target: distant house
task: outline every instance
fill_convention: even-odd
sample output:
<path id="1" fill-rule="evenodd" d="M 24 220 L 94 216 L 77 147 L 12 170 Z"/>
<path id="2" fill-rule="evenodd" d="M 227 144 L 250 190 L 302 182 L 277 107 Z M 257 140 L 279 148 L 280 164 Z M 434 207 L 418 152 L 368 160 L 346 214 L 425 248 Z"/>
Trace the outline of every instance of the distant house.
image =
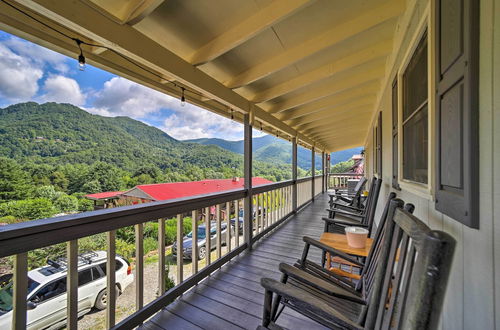
<path id="1" fill-rule="evenodd" d="M 236 178 L 230 179 L 214 179 L 198 181 L 169 183 L 151 184 L 139 185 L 129 190 L 125 191 L 106 192 L 86 195 L 85 197 L 94 201 L 95 208 L 107 208 L 122 205 L 130 205 L 150 202 L 155 201 L 161 201 L 225 191 L 243 188 L 244 184 L 244 179 Z M 272 183 L 272 181 L 255 176 L 252 180 L 252 185 L 257 186 Z"/>
<path id="2" fill-rule="evenodd" d="M 363 174 L 364 172 L 364 158 L 362 154 L 357 154 L 359 155 L 353 155 L 351 159 L 354 161 L 354 165 L 346 172 L 350 173 Z"/>

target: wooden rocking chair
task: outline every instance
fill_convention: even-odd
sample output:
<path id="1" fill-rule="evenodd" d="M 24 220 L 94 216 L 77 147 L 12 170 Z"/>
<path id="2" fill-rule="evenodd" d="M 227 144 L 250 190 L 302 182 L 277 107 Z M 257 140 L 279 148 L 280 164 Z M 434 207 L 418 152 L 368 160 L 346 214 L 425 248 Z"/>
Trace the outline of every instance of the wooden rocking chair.
<path id="1" fill-rule="evenodd" d="M 329 204 L 330 208 L 334 208 L 334 204 L 349 205 L 347 206 L 361 207 L 360 202 L 362 193 L 367 181 L 366 177 L 362 176 L 356 185 L 354 189 L 354 193 L 350 194 L 346 191 L 344 191 L 337 189 L 332 193 L 328 193 L 329 199 Z"/>
<path id="2" fill-rule="evenodd" d="M 397 199 L 391 201 L 378 263 L 374 269 L 375 273 L 373 277 L 366 277 L 361 295 L 350 292 L 339 286 L 307 273 L 305 277 L 296 276 L 289 279 L 290 275 L 284 274 L 281 282 L 267 278 L 260 279 L 265 290 L 263 320 L 262 329 L 280 329 L 276 322 L 279 315 L 277 305 L 282 304 L 330 328 L 341 329 L 435 329 L 438 323 L 450 270 L 455 243 L 454 239 L 446 233 L 439 231 L 431 231 L 424 223 L 402 208 L 402 201 Z M 399 249 L 399 258 L 396 263 L 396 256 Z M 273 294 L 276 296 L 273 304 Z"/>

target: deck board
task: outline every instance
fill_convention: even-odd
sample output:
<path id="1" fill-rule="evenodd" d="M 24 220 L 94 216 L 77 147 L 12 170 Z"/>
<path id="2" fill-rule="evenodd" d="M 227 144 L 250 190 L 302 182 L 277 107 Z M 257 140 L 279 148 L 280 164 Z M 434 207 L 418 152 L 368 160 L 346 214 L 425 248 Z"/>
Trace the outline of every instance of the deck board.
<path id="1" fill-rule="evenodd" d="M 308 205 L 303 210 L 255 244 L 252 251 L 243 253 L 231 261 L 174 302 L 159 312 L 140 328 L 147 329 L 255 329 L 261 322 L 264 291 L 260 284 L 261 277 L 269 277 L 279 280 L 281 276 L 277 266 L 282 262 L 293 264 L 300 258 L 304 244 L 302 240 L 302 236 L 310 236 L 318 239 L 323 231 L 323 223 L 320 218 L 326 214 L 327 200 L 327 195 L 319 195 L 315 202 Z M 325 329 L 323 326 L 290 309 L 285 309 L 277 323 L 286 329 Z M 310 249 L 310 259 L 320 262 L 321 252 Z"/>

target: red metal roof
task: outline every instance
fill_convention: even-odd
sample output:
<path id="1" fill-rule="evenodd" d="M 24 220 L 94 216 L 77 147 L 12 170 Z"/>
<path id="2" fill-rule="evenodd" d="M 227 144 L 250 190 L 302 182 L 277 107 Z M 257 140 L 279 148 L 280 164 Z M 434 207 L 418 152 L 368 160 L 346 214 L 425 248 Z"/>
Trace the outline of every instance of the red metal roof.
<path id="1" fill-rule="evenodd" d="M 86 195 L 84 196 L 90 199 L 106 199 L 114 197 L 117 197 L 123 193 L 123 191 L 114 191 L 110 192 L 106 192 L 91 194 Z"/>
<path id="2" fill-rule="evenodd" d="M 197 181 L 155 184 L 139 185 L 135 187 L 141 190 L 156 200 L 166 200 L 197 195 L 243 188 L 244 184 L 244 179 L 240 178 L 238 182 L 232 179 L 218 179 Z M 252 185 L 257 186 L 265 184 L 272 183 L 272 181 L 258 177 L 254 177 L 252 180 Z M 127 196 L 127 191 L 122 194 Z"/>

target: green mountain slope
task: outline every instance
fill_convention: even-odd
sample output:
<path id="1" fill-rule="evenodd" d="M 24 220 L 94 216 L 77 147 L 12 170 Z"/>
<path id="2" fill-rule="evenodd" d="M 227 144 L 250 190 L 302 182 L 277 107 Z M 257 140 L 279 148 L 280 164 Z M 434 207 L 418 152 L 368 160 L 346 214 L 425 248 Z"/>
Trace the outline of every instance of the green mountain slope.
<path id="1" fill-rule="evenodd" d="M 197 171 L 201 169 L 212 169 L 208 177 L 225 177 L 242 174 L 242 156 L 213 145 L 206 146 L 195 143 L 188 143 L 176 140 L 163 131 L 127 117 L 109 118 L 91 114 L 77 107 L 67 104 L 48 103 L 40 104 L 31 102 L 13 105 L 0 110 L 0 156 L 13 159 L 20 163 L 30 162 L 30 163 L 56 166 L 66 164 L 93 164 L 100 161 L 110 164 L 131 173 L 148 166 L 155 166 L 165 172 L 174 171 L 181 173 Z M 286 166 L 277 166 L 261 163 L 256 163 L 255 175 L 281 173 L 275 177 L 281 179 L 285 172 L 289 171 Z M 207 176 L 206 172 L 193 178 Z"/>
<path id="2" fill-rule="evenodd" d="M 285 140 L 267 134 L 266 136 L 253 138 L 253 144 L 252 148 L 254 153 L 254 159 L 262 161 L 280 164 L 291 164 L 291 144 Z M 187 140 L 187 142 L 193 142 L 205 145 L 215 145 L 230 151 L 243 154 L 243 141 L 228 141 L 223 139 L 213 138 L 205 138 L 199 139 Z M 335 152 L 331 154 L 331 161 L 332 165 L 344 161 L 348 160 L 355 154 L 359 154 L 363 148 L 357 147 L 351 149 Z M 298 167 L 308 170 L 311 168 L 311 151 L 299 146 L 297 156 Z M 315 164 L 316 168 L 321 168 L 321 159 L 317 158 Z"/>

